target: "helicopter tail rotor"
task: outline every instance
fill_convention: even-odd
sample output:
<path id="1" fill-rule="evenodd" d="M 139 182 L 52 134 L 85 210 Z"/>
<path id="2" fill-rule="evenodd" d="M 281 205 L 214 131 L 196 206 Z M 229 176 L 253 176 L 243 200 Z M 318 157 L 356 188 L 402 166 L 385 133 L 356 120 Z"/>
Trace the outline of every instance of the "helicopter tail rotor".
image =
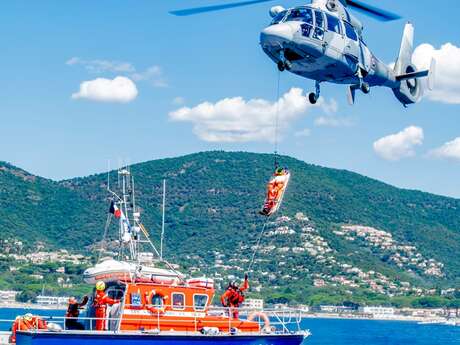
<path id="1" fill-rule="evenodd" d="M 393 88 L 393 92 L 398 100 L 405 106 L 409 104 L 417 103 L 422 96 L 423 91 L 419 78 L 428 77 L 428 86 L 432 88 L 432 83 L 435 65 L 433 61 L 430 70 L 417 70 L 416 66 L 412 63 L 414 28 L 410 22 L 405 25 L 399 55 L 394 67 L 395 82 L 397 86 Z"/>

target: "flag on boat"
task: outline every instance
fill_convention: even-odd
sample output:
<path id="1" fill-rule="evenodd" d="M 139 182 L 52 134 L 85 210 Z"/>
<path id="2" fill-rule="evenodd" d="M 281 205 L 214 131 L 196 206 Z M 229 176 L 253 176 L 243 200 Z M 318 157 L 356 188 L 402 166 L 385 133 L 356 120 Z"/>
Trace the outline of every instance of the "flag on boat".
<path id="1" fill-rule="evenodd" d="M 265 216 L 269 216 L 273 214 L 278 210 L 281 205 L 283 198 L 285 192 L 290 178 L 290 173 L 287 168 L 277 167 L 272 177 L 267 185 L 267 192 L 266 197 L 263 208 L 259 213 Z"/>
<path id="2" fill-rule="evenodd" d="M 109 212 L 113 214 L 116 218 L 120 218 L 122 214 L 122 212 L 115 203 L 114 201 L 111 201 L 110 208 L 109 207 Z"/>

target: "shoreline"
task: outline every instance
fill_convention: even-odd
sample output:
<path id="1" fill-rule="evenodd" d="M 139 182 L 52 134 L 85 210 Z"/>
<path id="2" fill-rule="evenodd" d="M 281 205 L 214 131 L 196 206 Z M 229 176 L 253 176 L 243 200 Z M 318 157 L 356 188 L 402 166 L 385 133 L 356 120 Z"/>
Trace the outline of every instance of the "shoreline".
<path id="1" fill-rule="evenodd" d="M 336 313 L 322 313 L 300 312 L 300 317 L 307 319 L 335 319 L 352 320 L 385 321 L 394 321 L 417 322 L 424 322 L 436 319 L 442 319 L 442 317 L 429 317 L 417 316 L 399 315 L 397 314 L 380 317 L 362 314 L 347 314 L 347 315 Z M 44 305 L 29 303 L 16 302 L 12 303 L 0 304 L 0 309 L 16 309 L 49 310 L 60 310 L 64 311 L 68 308 L 64 305 Z"/>
<path id="2" fill-rule="evenodd" d="M 66 310 L 68 306 L 62 305 L 43 305 L 32 303 L 19 302 L 15 302 L 13 303 L 9 303 L 1 304 L 0 302 L 0 309 L 25 309 L 44 310 Z"/>

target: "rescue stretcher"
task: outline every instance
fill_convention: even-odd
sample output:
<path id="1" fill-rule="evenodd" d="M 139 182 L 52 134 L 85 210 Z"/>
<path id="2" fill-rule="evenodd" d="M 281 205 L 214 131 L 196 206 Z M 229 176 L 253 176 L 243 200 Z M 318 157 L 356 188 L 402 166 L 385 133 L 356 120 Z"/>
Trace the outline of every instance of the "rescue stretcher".
<path id="1" fill-rule="evenodd" d="M 275 172 L 270 180 L 267 185 L 267 192 L 265 201 L 262 209 L 259 213 L 265 216 L 269 216 L 275 213 L 279 208 L 281 204 L 290 179 L 290 171 L 286 168 L 276 168 Z"/>

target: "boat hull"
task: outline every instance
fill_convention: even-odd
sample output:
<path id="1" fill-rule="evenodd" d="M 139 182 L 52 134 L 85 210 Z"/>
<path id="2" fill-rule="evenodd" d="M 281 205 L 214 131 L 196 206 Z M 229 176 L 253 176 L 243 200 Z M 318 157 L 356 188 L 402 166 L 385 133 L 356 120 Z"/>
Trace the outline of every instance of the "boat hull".
<path id="1" fill-rule="evenodd" d="M 134 333 L 119 333 L 115 334 L 111 332 L 72 332 L 67 331 L 63 332 L 17 332 L 17 345 L 102 345 L 134 345 L 152 344 L 155 345 L 187 345 L 191 344 L 196 345 L 287 345 L 300 345 L 304 339 L 304 335 L 296 334 L 264 335 L 222 335 L 212 336 L 191 334 L 177 335 L 173 335 Z"/>

